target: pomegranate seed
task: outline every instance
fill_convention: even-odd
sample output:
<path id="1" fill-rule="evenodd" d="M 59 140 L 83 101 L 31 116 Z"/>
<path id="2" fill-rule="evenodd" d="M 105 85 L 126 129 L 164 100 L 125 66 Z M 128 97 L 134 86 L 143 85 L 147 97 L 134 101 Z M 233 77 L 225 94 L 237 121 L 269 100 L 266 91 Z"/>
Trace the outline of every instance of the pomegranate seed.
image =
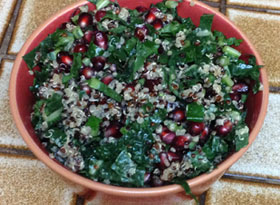
<path id="1" fill-rule="evenodd" d="M 77 53 L 85 53 L 87 51 L 87 47 L 85 45 L 79 44 L 74 47 L 74 52 Z"/>
<path id="2" fill-rule="evenodd" d="M 112 137 L 117 138 L 121 137 L 120 128 L 121 127 L 116 124 L 112 124 L 108 126 L 104 133 L 104 136 L 107 137 Z"/>
<path id="3" fill-rule="evenodd" d="M 153 23 L 154 24 L 152 24 L 155 29 L 158 30 L 162 28 L 163 26 L 163 24 L 161 20 L 160 19 L 156 19 Z"/>
<path id="4" fill-rule="evenodd" d="M 233 127 L 233 125 L 231 121 L 227 120 L 224 124 L 225 125 L 219 126 L 218 125 L 216 129 L 218 133 L 218 135 L 223 136 L 225 136 L 230 133 Z"/>
<path id="5" fill-rule="evenodd" d="M 173 152 L 169 152 L 167 153 L 169 161 L 171 161 L 171 162 L 180 160 L 180 156 Z"/>
<path id="6" fill-rule="evenodd" d="M 162 45 L 160 45 L 160 47 L 158 49 L 158 53 L 161 54 L 164 52 L 164 49 Z"/>
<path id="7" fill-rule="evenodd" d="M 72 56 L 65 52 L 62 52 L 58 53 L 59 64 L 60 63 L 62 63 L 66 65 L 67 66 L 71 66 L 73 62 L 73 56 Z"/>
<path id="8" fill-rule="evenodd" d="M 163 130 L 161 134 L 161 137 L 162 141 L 166 143 L 167 144 L 171 144 L 176 136 L 177 135 L 173 132 L 172 132 L 166 128 L 163 128 Z"/>
<path id="9" fill-rule="evenodd" d="M 175 110 L 172 114 L 173 114 L 173 117 L 174 121 L 179 122 L 185 120 L 185 112 L 183 110 L 179 109 Z"/>
<path id="10" fill-rule="evenodd" d="M 235 84 L 232 88 L 232 91 L 239 93 L 244 93 L 248 92 L 249 89 L 247 85 L 243 83 L 237 83 L 239 84 Z"/>
<path id="11" fill-rule="evenodd" d="M 161 169 L 165 169 L 165 168 L 170 166 L 170 162 L 168 158 L 168 154 L 166 152 L 162 152 L 159 154 L 160 162 L 160 167 Z"/>
<path id="12" fill-rule="evenodd" d="M 206 142 L 209 132 L 209 128 L 207 127 L 205 127 L 202 132 L 200 136 L 200 141 L 202 142 Z"/>
<path id="13" fill-rule="evenodd" d="M 62 56 L 61 58 L 61 62 L 69 66 L 71 66 L 73 61 L 73 58 L 70 56 Z"/>
<path id="14" fill-rule="evenodd" d="M 100 10 L 96 12 L 95 17 L 96 21 L 99 21 L 97 22 L 101 21 L 102 18 L 106 15 L 106 11 L 102 10 Z"/>
<path id="15" fill-rule="evenodd" d="M 88 95 L 90 95 L 91 91 L 91 88 L 87 85 L 82 85 L 81 88 L 81 90 L 86 91 L 84 92 Z"/>
<path id="16" fill-rule="evenodd" d="M 100 31 L 99 31 L 95 33 L 94 38 L 95 36 L 94 41 L 94 43 L 101 48 L 103 48 L 105 51 L 108 47 L 108 38 L 106 34 Z"/>
<path id="17" fill-rule="evenodd" d="M 94 33 L 93 31 L 89 30 L 85 32 L 84 36 L 84 40 L 88 43 L 90 43 L 92 40 Z"/>
<path id="18" fill-rule="evenodd" d="M 199 46 L 200 45 L 200 41 L 196 41 L 194 44 L 195 46 Z"/>
<path id="19" fill-rule="evenodd" d="M 230 93 L 230 97 L 232 100 L 239 101 L 241 99 L 241 95 L 238 93 Z"/>
<path id="20" fill-rule="evenodd" d="M 191 136 L 187 134 L 188 135 L 185 135 L 177 136 L 174 141 L 175 141 L 174 145 L 179 148 L 184 148 L 185 143 L 192 141 L 191 140 Z"/>
<path id="21" fill-rule="evenodd" d="M 149 89 L 149 91 L 153 91 L 154 90 L 154 86 L 159 84 L 160 83 L 159 79 L 154 79 L 156 80 L 145 80 L 144 87 L 150 88 Z"/>
<path id="22" fill-rule="evenodd" d="M 88 80 L 89 79 L 93 76 L 94 72 L 92 69 L 93 68 L 87 67 L 86 67 L 82 70 L 82 74 L 85 78 L 86 79 Z"/>
<path id="23" fill-rule="evenodd" d="M 143 41 L 148 33 L 148 30 L 146 26 L 140 26 L 142 27 L 137 27 L 135 30 L 135 35 L 134 33 L 135 37 L 136 37 L 141 41 Z"/>
<path id="24" fill-rule="evenodd" d="M 107 85 L 110 84 L 113 79 L 114 79 L 112 75 L 107 75 L 109 76 L 104 77 L 101 81 L 105 84 Z"/>
<path id="25" fill-rule="evenodd" d="M 124 91 L 130 88 L 131 88 L 132 91 L 135 91 L 135 84 L 133 83 L 129 83 L 129 85 L 128 83 L 124 89 Z"/>
<path id="26" fill-rule="evenodd" d="M 91 58 L 93 59 L 91 60 L 93 64 L 95 70 L 97 71 L 101 71 L 104 67 L 106 63 L 106 61 L 105 57 L 100 56 L 98 57 Z"/>
<path id="27" fill-rule="evenodd" d="M 192 122 L 190 125 L 190 133 L 195 136 L 195 135 L 199 135 L 204 129 L 205 128 L 205 124 L 202 122 L 198 123 L 200 122 Z"/>
<path id="28" fill-rule="evenodd" d="M 78 20 L 78 24 L 81 28 L 85 28 L 93 24 L 93 18 L 91 14 L 87 13 L 81 13 Z"/>
<path id="29" fill-rule="evenodd" d="M 137 8 L 136 6 L 136 10 L 141 13 L 146 12 L 148 9 L 146 7 L 142 6 L 138 6 Z"/>
<path id="30" fill-rule="evenodd" d="M 152 8 L 147 15 L 146 14 L 145 20 L 147 23 L 151 23 L 155 21 L 156 20 L 156 16 L 155 13 L 160 11 L 156 8 Z"/>
<path id="31" fill-rule="evenodd" d="M 149 173 L 145 173 L 144 178 L 144 183 L 146 183 L 150 181 L 151 179 L 151 174 Z"/>

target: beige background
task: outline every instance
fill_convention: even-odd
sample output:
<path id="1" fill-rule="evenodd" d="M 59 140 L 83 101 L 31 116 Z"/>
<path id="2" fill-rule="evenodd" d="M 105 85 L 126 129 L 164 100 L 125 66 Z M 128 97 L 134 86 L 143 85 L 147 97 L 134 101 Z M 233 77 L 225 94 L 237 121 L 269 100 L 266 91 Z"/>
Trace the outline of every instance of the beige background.
<path id="1" fill-rule="evenodd" d="M 9 111 L 8 86 L 11 71 L 15 57 L 25 41 L 32 32 L 37 27 L 51 15 L 76 0 L 0 0 L 0 118 L 0 204 L 6 205 L 23 204 L 120 204 L 160 204 L 195 204 L 182 194 L 153 199 L 146 199 L 138 203 L 122 198 L 117 198 L 98 193 L 92 202 L 86 202 L 75 194 L 77 189 L 63 181 L 59 176 L 51 171 L 42 163 L 35 159 L 26 146 L 14 125 Z M 270 89 L 269 105 L 268 112 L 263 128 L 253 145 L 243 157 L 229 169 L 228 173 L 218 182 L 214 184 L 210 190 L 201 197 L 202 204 L 213 205 L 249 204 L 256 205 L 268 204 L 273 205 L 280 204 L 280 151 L 280 131 L 278 127 L 280 120 L 280 65 L 279 61 L 280 51 L 280 0 L 210 0 L 205 2 L 223 12 L 237 25 L 244 31 L 256 46 L 262 57 L 269 75 Z"/>

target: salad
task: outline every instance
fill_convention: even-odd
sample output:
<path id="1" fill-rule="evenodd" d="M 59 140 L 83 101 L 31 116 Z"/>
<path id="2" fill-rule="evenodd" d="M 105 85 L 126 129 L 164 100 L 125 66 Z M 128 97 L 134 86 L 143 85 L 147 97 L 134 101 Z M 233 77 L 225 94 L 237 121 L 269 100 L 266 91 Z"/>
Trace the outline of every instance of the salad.
<path id="1" fill-rule="evenodd" d="M 186 187 L 186 180 L 211 171 L 229 155 L 248 145 L 249 129 L 245 122 L 246 114 L 246 102 L 249 92 L 257 93 L 261 88 L 259 67 L 254 57 L 242 54 L 235 48 L 243 41 L 235 38 L 226 38 L 223 33 L 211 30 L 214 15 L 206 14 L 201 17 L 199 27 L 195 26 L 190 18 L 181 18 L 177 13 L 177 7 L 181 2 L 166 0 L 148 8 L 138 7 L 134 10 L 120 7 L 117 3 L 106 0 L 91 0 L 96 6 L 96 10 L 91 10 L 86 6 L 77 9 L 71 18 L 29 53 L 23 57 L 34 77 L 34 84 L 30 88 L 36 100 L 31 117 L 34 128 L 43 145 L 48 151 L 50 156 L 74 172 L 98 182 L 127 187 L 153 187 L 176 183 L 180 183 Z"/>

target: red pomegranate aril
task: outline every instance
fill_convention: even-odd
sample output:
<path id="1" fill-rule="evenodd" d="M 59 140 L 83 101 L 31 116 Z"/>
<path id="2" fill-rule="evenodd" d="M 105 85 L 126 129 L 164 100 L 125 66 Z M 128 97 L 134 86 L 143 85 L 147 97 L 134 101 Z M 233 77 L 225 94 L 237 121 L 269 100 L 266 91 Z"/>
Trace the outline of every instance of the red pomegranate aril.
<path id="1" fill-rule="evenodd" d="M 164 53 L 164 49 L 162 45 L 160 45 L 160 47 L 158 49 L 158 53 L 160 54 Z"/>
<path id="2" fill-rule="evenodd" d="M 200 41 L 197 41 L 193 44 L 196 46 L 200 46 Z"/>
<path id="3" fill-rule="evenodd" d="M 73 56 L 72 56 L 65 52 L 62 52 L 58 54 L 59 62 L 60 63 L 62 63 L 68 66 L 71 66 L 73 62 Z"/>
<path id="4" fill-rule="evenodd" d="M 178 122 L 182 122 L 181 121 L 185 120 L 186 116 L 185 118 L 185 112 L 183 110 L 179 109 L 175 110 L 173 113 L 173 117 L 174 121 Z"/>
<path id="5" fill-rule="evenodd" d="M 155 29 L 158 30 L 162 28 L 163 27 L 163 23 L 160 19 L 156 19 L 153 23 L 154 24 L 152 24 Z"/>
<path id="6" fill-rule="evenodd" d="M 109 85 L 112 81 L 114 79 L 112 75 L 109 75 L 105 77 L 101 80 L 104 84 Z"/>
<path id="7" fill-rule="evenodd" d="M 91 91 L 91 88 L 87 85 L 83 85 L 81 86 L 81 90 L 82 90 L 88 95 L 90 95 Z"/>
<path id="8" fill-rule="evenodd" d="M 159 84 L 160 83 L 159 79 L 151 80 L 147 80 L 149 79 L 145 80 L 144 87 L 150 88 L 149 89 L 149 91 L 154 91 L 154 86 Z"/>
<path id="9" fill-rule="evenodd" d="M 79 44 L 74 47 L 74 52 L 77 53 L 83 53 L 87 52 L 87 46 Z"/>
<path id="10" fill-rule="evenodd" d="M 235 101 L 239 101 L 241 98 L 241 94 L 234 92 L 236 93 L 230 93 L 230 98 Z"/>
<path id="11" fill-rule="evenodd" d="M 120 126 L 116 124 L 112 124 L 108 126 L 104 133 L 104 136 L 107 137 L 112 137 L 117 138 L 121 137 L 120 128 Z"/>
<path id="12" fill-rule="evenodd" d="M 85 78 L 85 79 L 89 80 L 87 79 L 91 79 L 94 73 L 95 72 L 91 69 L 93 68 L 87 67 L 85 67 L 82 71 L 82 73 L 81 73 Z"/>
<path id="13" fill-rule="evenodd" d="M 106 34 L 103 32 L 99 31 L 95 33 L 94 38 L 94 43 L 101 48 L 103 48 L 105 51 L 108 47 L 108 38 Z"/>
<path id="14" fill-rule="evenodd" d="M 97 57 L 92 58 L 92 60 L 91 60 L 93 64 L 94 68 L 94 70 L 99 71 L 101 71 L 104 67 L 106 63 L 106 61 L 105 57 L 99 56 Z"/>
<path id="15" fill-rule="evenodd" d="M 234 85 L 233 84 L 232 91 L 239 93 L 247 93 L 249 89 L 247 85 L 244 83 L 239 83 Z"/>
<path id="16" fill-rule="evenodd" d="M 192 122 L 190 125 L 190 133 L 195 136 L 195 135 L 199 135 L 204 129 L 205 128 L 205 124 L 202 122 Z"/>
<path id="17" fill-rule="evenodd" d="M 135 91 L 135 83 L 132 82 L 132 83 L 127 84 L 124 89 L 124 91 L 125 91 L 130 88 L 132 90 L 130 91 Z"/>
<path id="18" fill-rule="evenodd" d="M 167 129 L 167 130 L 162 131 L 161 136 L 162 141 L 167 144 L 171 144 L 175 138 L 176 136 L 176 134 Z"/>
<path id="19" fill-rule="evenodd" d="M 169 161 L 171 161 L 171 162 L 180 160 L 180 156 L 177 154 L 173 152 L 168 151 L 170 152 L 167 153 Z"/>
<path id="20" fill-rule="evenodd" d="M 96 12 L 95 17 L 96 21 L 99 21 L 97 22 L 101 21 L 102 18 L 106 15 L 106 11 L 102 10 L 100 10 Z"/>
<path id="21" fill-rule="evenodd" d="M 159 155 L 160 161 L 160 168 L 163 169 L 164 169 L 170 166 L 170 162 L 168 156 L 169 155 L 165 152 L 161 152 Z"/>
<path id="22" fill-rule="evenodd" d="M 160 11 L 156 8 L 152 8 L 149 12 L 145 17 L 145 21 L 148 23 L 151 23 L 155 21 L 156 20 L 156 16 L 155 13 Z"/>
<path id="23" fill-rule="evenodd" d="M 137 8 L 136 6 L 136 10 L 141 13 L 146 12 L 148 9 L 146 7 L 142 6 L 138 6 Z"/>
<path id="24" fill-rule="evenodd" d="M 191 136 L 189 135 L 180 135 L 182 136 L 177 136 L 174 141 L 175 141 L 174 144 L 176 147 L 180 148 L 184 148 L 184 147 L 187 142 L 191 142 Z"/>
<path id="25" fill-rule="evenodd" d="M 90 43 L 91 42 L 94 35 L 94 32 L 90 30 L 89 30 L 85 32 L 84 35 L 84 40 L 88 43 Z"/>
<path id="26" fill-rule="evenodd" d="M 146 26 L 140 26 L 142 27 L 137 27 L 135 30 L 135 35 L 134 33 L 135 37 L 136 37 L 141 41 L 143 41 L 148 33 L 148 30 Z"/>
<path id="27" fill-rule="evenodd" d="M 93 18 L 91 14 L 87 13 L 81 13 L 78 20 L 78 24 L 81 28 L 85 28 L 93 24 Z"/>
<path id="28" fill-rule="evenodd" d="M 205 127 L 202 132 L 200 136 L 200 141 L 205 142 L 207 139 L 209 132 L 209 128 L 207 127 Z"/>
<path id="29" fill-rule="evenodd" d="M 219 126 L 218 125 L 216 129 L 218 134 L 218 135 L 222 136 L 226 136 L 227 135 L 232 131 L 233 125 L 231 121 L 227 120 L 224 124 L 225 125 Z"/>

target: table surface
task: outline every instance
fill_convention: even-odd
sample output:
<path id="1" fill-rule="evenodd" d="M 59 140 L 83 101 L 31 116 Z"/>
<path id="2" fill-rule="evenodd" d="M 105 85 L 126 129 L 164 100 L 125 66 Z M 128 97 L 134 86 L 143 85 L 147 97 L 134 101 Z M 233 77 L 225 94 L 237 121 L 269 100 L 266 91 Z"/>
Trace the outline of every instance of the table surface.
<path id="1" fill-rule="evenodd" d="M 14 124 L 9 110 L 8 85 L 11 71 L 16 55 L 31 32 L 52 14 L 76 0 L 0 0 L 0 203 L 9 205 L 18 204 L 107 204 L 151 204 L 151 199 L 145 199 L 138 203 L 122 198 L 117 198 L 97 193 L 93 201 L 87 202 L 75 193 L 76 189 L 62 180 L 59 176 L 51 171 L 42 163 L 36 159 L 28 149 L 18 133 Z M 279 59 L 280 53 L 280 0 L 209 0 L 204 2 L 225 14 L 237 25 L 242 29 L 256 46 L 262 57 L 269 75 L 270 91 L 268 111 L 262 130 L 253 144 L 242 158 L 230 168 L 228 172 L 205 193 L 200 198 L 201 204 L 214 205 L 244 204 L 249 205 L 266 204 L 275 205 L 280 203 L 280 153 L 280 131 L 278 127 L 280 120 L 280 63 Z M 153 204 L 194 204 L 193 200 L 188 202 L 183 194 L 152 199 Z"/>

